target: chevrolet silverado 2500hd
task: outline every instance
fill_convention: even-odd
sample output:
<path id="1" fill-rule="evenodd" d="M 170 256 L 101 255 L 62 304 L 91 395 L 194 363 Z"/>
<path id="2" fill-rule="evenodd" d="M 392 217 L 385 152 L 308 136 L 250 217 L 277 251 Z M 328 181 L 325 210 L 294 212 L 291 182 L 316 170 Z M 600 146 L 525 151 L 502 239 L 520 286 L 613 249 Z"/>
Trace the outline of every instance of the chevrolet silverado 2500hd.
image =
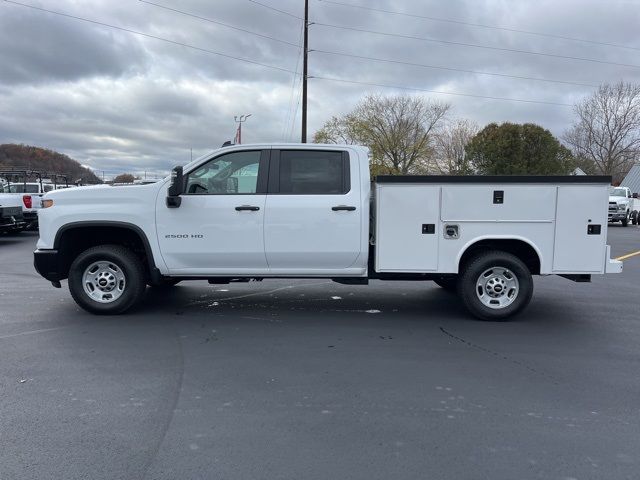
<path id="1" fill-rule="evenodd" d="M 533 289 L 532 275 L 558 274 L 577 281 L 588 281 L 592 274 L 620 272 L 623 264 L 610 258 L 606 238 L 609 177 L 586 177 L 380 176 L 370 182 L 368 152 L 365 147 L 304 144 L 234 145 L 215 151 L 173 171 L 171 177 L 151 185 L 86 187 L 46 193 L 39 215 L 40 237 L 34 254 L 36 270 L 57 287 L 67 277 L 71 295 L 82 308 L 94 313 L 121 313 L 134 305 L 142 296 L 146 285 L 159 286 L 191 279 L 207 279 L 212 283 L 271 278 L 330 278 L 339 283 L 364 284 L 371 280 L 432 280 L 447 289 L 456 290 L 467 309 L 478 318 L 503 320 L 522 310 L 530 301 Z M 583 206 L 577 214 L 574 207 L 577 201 Z"/>

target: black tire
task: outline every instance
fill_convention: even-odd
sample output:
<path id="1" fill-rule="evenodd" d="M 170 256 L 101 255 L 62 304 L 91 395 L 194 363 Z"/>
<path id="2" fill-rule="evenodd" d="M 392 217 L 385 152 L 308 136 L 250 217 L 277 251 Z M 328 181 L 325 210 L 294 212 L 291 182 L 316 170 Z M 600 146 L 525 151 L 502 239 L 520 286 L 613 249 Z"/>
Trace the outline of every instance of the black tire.
<path id="1" fill-rule="evenodd" d="M 623 227 L 627 227 L 629 222 L 630 217 L 630 213 L 628 212 L 627 212 L 625 217 L 622 221 L 621 219 L 622 225 Z"/>
<path id="2" fill-rule="evenodd" d="M 467 310 L 476 317 L 482 320 L 493 321 L 506 321 L 526 307 L 531 299 L 533 291 L 533 282 L 531 274 L 527 266 L 517 256 L 501 251 L 490 251 L 478 255 L 465 264 L 458 283 L 458 292 Z M 481 290 L 486 301 L 499 303 L 499 300 L 493 300 L 488 292 L 482 290 L 477 284 L 481 277 L 493 268 L 498 269 L 506 269 L 504 275 L 516 277 L 517 288 L 501 287 L 501 297 L 508 296 L 505 300 L 512 302 L 502 307 L 489 307 L 480 298 Z M 510 292 L 515 292 L 512 300 L 508 299 Z M 483 277 L 490 280 L 494 274 Z"/>
<path id="3" fill-rule="evenodd" d="M 436 284 L 445 290 L 449 292 L 455 293 L 457 291 L 458 275 L 453 275 L 451 276 L 444 276 L 433 280 Z"/>
<path id="4" fill-rule="evenodd" d="M 176 285 L 182 281 L 181 279 L 173 277 L 162 277 L 159 282 L 155 282 L 147 281 L 147 285 L 152 288 L 165 288 L 172 287 Z"/>
<path id="5" fill-rule="evenodd" d="M 122 313 L 134 306 L 143 296 L 145 289 L 145 273 L 143 265 L 139 257 L 127 248 L 116 245 L 101 245 L 85 250 L 74 260 L 70 268 L 68 279 L 70 293 L 78 305 L 90 313 L 110 315 Z M 112 263 L 123 273 L 125 282 L 120 297 L 107 303 L 101 303 L 95 300 L 86 292 L 83 283 L 83 277 L 86 269 L 94 263 L 99 261 Z"/>
<path id="6" fill-rule="evenodd" d="M 631 219 L 632 225 L 637 225 L 638 223 L 638 211 L 636 211 L 634 210 L 631 214 Z"/>

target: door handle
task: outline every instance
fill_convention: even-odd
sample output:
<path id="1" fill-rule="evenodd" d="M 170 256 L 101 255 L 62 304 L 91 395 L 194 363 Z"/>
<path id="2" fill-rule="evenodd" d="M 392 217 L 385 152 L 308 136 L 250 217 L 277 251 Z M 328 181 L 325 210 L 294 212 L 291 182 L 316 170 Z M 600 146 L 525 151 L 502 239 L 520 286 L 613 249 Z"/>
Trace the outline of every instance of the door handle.
<path id="1" fill-rule="evenodd" d="M 260 207 L 256 206 L 246 205 L 241 205 L 243 206 L 239 206 L 235 207 L 235 210 L 238 211 L 256 211 L 260 210 Z"/>
<path id="2" fill-rule="evenodd" d="M 340 206 L 336 206 L 332 207 L 332 211 L 355 211 L 357 207 L 353 206 L 339 205 Z"/>

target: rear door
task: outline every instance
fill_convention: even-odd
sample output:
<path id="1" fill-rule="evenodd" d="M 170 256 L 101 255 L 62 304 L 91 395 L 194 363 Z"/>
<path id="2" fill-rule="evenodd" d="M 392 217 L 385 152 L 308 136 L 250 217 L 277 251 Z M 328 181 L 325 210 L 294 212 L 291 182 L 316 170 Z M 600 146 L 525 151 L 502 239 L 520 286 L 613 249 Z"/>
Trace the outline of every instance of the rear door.
<path id="1" fill-rule="evenodd" d="M 272 150 L 269 177 L 269 192 L 266 199 L 264 237 L 267 262 L 271 272 L 283 274 L 290 273 L 320 274 L 337 273 L 354 265 L 361 253 L 362 217 L 363 213 L 357 159 L 351 158 L 345 150 Z"/>

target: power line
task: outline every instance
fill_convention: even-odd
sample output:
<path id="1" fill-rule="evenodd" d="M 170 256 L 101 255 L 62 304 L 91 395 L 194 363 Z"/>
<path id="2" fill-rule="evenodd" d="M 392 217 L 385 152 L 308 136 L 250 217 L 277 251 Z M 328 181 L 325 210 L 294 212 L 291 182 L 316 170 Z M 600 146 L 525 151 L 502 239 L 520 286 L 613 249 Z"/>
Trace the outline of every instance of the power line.
<path id="1" fill-rule="evenodd" d="M 281 10 L 276 8 L 269 5 L 264 4 L 255 0 L 247 0 L 253 3 L 259 5 L 263 7 L 289 16 L 300 20 L 304 20 L 303 18 L 299 16 L 286 11 Z"/>
<path id="2" fill-rule="evenodd" d="M 293 134 L 295 127 L 295 121 L 297 117 L 297 113 L 300 106 L 301 100 L 301 98 L 302 82 L 299 83 L 297 99 L 294 111 L 293 112 L 293 119 L 292 119 L 289 137 L 290 142 L 293 138 Z"/>
<path id="3" fill-rule="evenodd" d="M 327 77 L 318 76 L 309 77 L 311 78 L 351 84 L 364 85 L 405 90 L 457 96 L 495 100 L 508 101 L 536 104 L 548 105 L 568 107 L 573 107 L 573 105 L 569 104 L 555 102 L 524 99 L 505 97 L 488 96 L 482 95 L 454 92 L 438 91 L 434 90 L 412 87 L 384 84 L 351 80 Z"/>
<path id="4" fill-rule="evenodd" d="M 289 130 L 289 122 L 293 123 L 296 120 L 291 118 L 294 103 L 294 96 L 296 89 L 296 81 L 299 77 L 298 72 L 302 50 L 301 52 L 302 47 L 301 43 L 303 34 L 304 25 L 301 25 L 300 31 L 298 39 L 299 48 L 298 53 L 296 59 L 295 72 L 292 78 L 290 97 L 288 103 L 287 115 L 284 122 L 283 126 L 283 130 L 282 137 L 284 142 L 287 137 L 287 130 Z"/>
<path id="5" fill-rule="evenodd" d="M 378 58 L 366 56 L 314 49 L 311 52 L 347 57 L 380 62 L 427 68 L 484 75 L 526 80 L 530 80 L 579 86 L 594 87 L 600 86 L 595 84 L 584 83 L 569 81 L 536 77 L 531 77 L 489 72 L 478 71 L 448 67 L 424 64 L 388 59 Z"/>
<path id="6" fill-rule="evenodd" d="M 507 47 L 497 47 L 461 42 L 452 41 L 394 33 L 377 31 L 345 26 L 314 22 L 314 25 L 323 26 L 333 28 L 393 37 L 452 45 L 469 47 L 492 50 L 540 56 L 581 61 L 603 64 L 636 68 L 640 68 L 640 65 L 620 63 L 581 57 L 523 50 L 506 48 Z"/>
<path id="7" fill-rule="evenodd" d="M 389 14 L 422 19 L 437 22 L 442 22 L 475 27 L 480 28 L 505 31 L 558 39 L 580 42 L 597 45 L 635 50 L 640 50 L 640 48 L 625 45 L 573 37 L 547 33 L 518 29 L 514 28 L 477 23 L 467 22 L 458 20 L 401 12 L 345 3 L 332 0 L 317 0 L 321 2 L 372 11 Z"/>
<path id="8" fill-rule="evenodd" d="M 158 36 L 107 23 L 89 19 L 82 17 L 39 7 L 18 2 L 14 0 L 3 0 L 5 4 L 9 4 L 23 7 L 63 17 L 118 30 L 137 35 L 196 50 L 202 52 L 247 63 L 298 75 L 296 71 L 251 60 L 215 51 Z M 394 85 L 318 76 L 310 77 L 309 78 L 345 83 L 382 87 L 425 92 L 439 94 L 460 96 L 496 100 L 513 101 L 517 102 L 564 106 L 573 106 L 568 104 L 512 98 L 488 96 L 463 93 L 448 92 Z M 297 110 L 298 104 L 294 116 L 297 116 Z"/>
<path id="9" fill-rule="evenodd" d="M 114 29 L 141 36 L 188 48 L 207 53 L 247 63 L 281 71 L 289 73 L 294 73 L 292 70 L 255 61 L 219 52 L 172 40 L 162 37 L 110 24 L 56 11 L 50 10 L 35 6 L 21 3 L 13 0 L 2 0 L 6 3 L 52 14 Z"/>
<path id="10" fill-rule="evenodd" d="M 205 17 L 180 10 L 170 7 L 145 0 L 138 0 L 139 2 L 151 5 L 170 11 L 218 25 L 256 36 L 299 48 L 299 45 L 291 42 L 255 32 L 238 27 Z"/>

